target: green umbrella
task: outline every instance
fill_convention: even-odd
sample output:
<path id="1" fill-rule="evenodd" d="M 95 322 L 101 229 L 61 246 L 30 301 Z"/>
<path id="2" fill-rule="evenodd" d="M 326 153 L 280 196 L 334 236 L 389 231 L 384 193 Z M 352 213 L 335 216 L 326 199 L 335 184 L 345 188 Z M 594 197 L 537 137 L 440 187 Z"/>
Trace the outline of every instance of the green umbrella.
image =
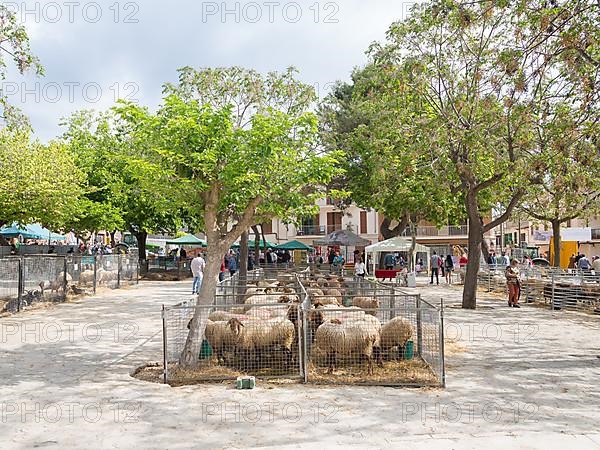
<path id="1" fill-rule="evenodd" d="M 272 243 L 267 241 L 265 246 L 264 240 L 260 240 L 259 245 L 261 249 L 266 247 L 272 249 L 276 248 L 276 245 Z M 249 249 L 253 249 L 255 246 L 255 241 L 251 240 L 249 240 L 248 245 Z M 231 246 L 232 249 L 236 249 L 240 248 L 240 243 L 239 242 L 235 243 Z"/>
<path id="2" fill-rule="evenodd" d="M 282 244 L 281 244 L 275 247 L 276 249 L 281 250 L 290 250 L 288 251 L 298 250 L 312 252 L 316 251 L 315 250 L 314 248 L 308 245 L 296 240 L 295 240 Z"/>
<path id="3" fill-rule="evenodd" d="M 167 244 L 172 245 L 186 246 L 207 247 L 207 242 L 201 239 L 200 239 L 193 235 L 189 234 L 189 235 L 184 236 L 174 240 L 168 241 L 167 240 Z"/>
<path id="4" fill-rule="evenodd" d="M 41 239 L 45 237 L 31 230 L 26 227 L 20 227 L 14 224 L 10 227 L 5 227 L 0 230 L 0 234 L 6 238 L 13 238 L 21 236 L 25 239 Z"/>

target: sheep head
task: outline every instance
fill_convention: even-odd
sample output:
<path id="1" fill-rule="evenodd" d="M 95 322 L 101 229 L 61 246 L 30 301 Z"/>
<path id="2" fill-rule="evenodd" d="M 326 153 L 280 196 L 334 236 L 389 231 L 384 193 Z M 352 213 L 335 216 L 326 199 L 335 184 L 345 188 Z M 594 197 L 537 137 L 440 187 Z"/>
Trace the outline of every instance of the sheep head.
<path id="1" fill-rule="evenodd" d="M 240 320 L 236 318 L 233 318 L 229 320 L 227 324 L 228 326 L 237 337 L 241 334 L 241 328 L 245 326 L 244 325 Z"/>

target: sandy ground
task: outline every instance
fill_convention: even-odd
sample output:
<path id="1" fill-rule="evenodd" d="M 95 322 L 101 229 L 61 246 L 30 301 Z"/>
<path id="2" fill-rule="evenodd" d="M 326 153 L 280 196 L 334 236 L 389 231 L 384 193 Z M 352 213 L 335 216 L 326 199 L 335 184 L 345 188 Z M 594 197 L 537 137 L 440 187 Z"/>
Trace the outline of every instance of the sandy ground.
<path id="1" fill-rule="evenodd" d="M 43 310 L 32 311 L 0 320 L 0 449 L 49 448 L 169 448 L 326 448 L 333 447 L 370 448 L 544 448 L 600 448 L 600 318 L 573 313 L 548 311 L 526 306 L 519 310 L 509 309 L 502 300 L 490 297 L 480 300 L 481 310 L 466 312 L 458 308 L 461 288 L 420 286 L 416 290 L 433 303 L 444 297 L 446 307 L 446 335 L 449 340 L 446 389 L 402 389 L 367 387 L 258 386 L 254 391 L 235 391 L 231 385 L 210 385 L 173 388 L 130 378 L 132 370 L 149 361 L 160 361 L 162 348 L 160 304 L 174 304 L 187 298 L 191 283 L 145 282 L 136 288 L 108 293 Z"/>

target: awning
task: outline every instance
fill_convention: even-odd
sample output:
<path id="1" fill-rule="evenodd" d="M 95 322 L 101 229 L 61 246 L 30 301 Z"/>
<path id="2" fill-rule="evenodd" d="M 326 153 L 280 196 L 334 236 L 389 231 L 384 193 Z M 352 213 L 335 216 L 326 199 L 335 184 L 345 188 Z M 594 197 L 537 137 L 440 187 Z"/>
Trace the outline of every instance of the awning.
<path id="1" fill-rule="evenodd" d="M 193 235 L 189 234 L 174 240 L 168 241 L 167 242 L 168 245 L 191 246 L 202 247 L 207 248 L 207 242 Z"/>
<path id="2" fill-rule="evenodd" d="M 9 238 L 17 237 L 21 236 L 25 239 L 36 239 L 41 240 L 41 239 L 53 241 L 65 241 L 66 237 L 63 235 L 55 233 L 37 224 L 21 226 L 14 224 L 10 227 L 5 227 L 0 230 L 0 235 Z"/>
<path id="3" fill-rule="evenodd" d="M 363 247 L 369 245 L 371 242 L 357 235 L 349 230 L 339 230 L 341 231 L 336 231 L 321 239 L 313 241 L 314 245 L 321 246 L 346 246 Z"/>
<path id="4" fill-rule="evenodd" d="M 265 246 L 265 242 L 261 239 L 259 242 L 259 246 L 261 249 L 268 248 L 272 249 L 276 248 L 276 244 L 267 241 Z M 249 240 L 248 245 L 249 249 L 253 249 L 255 246 L 255 241 L 253 240 Z M 240 248 L 240 244 L 241 243 L 237 242 L 231 246 L 232 249 L 236 249 Z"/>
<path id="5" fill-rule="evenodd" d="M 375 273 L 377 254 L 381 253 L 410 252 L 412 245 L 412 239 L 404 237 L 397 237 L 371 245 L 365 248 L 365 254 L 373 254 L 372 262 L 373 266 L 373 273 Z M 430 254 L 430 248 L 426 246 L 416 243 L 413 258 L 413 267 L 416 267 L 417 253 L 423 253 L 427 254 L 427 260 L 429 260 Z"/>
<path id="6" fill-rule="evenodd" d="M 298 250 L 312 252 L 316 251 L 315 250 L 314 248 L 308 245 L 296 240 L 295 240 L 282 244 L 281 244 L 275 247 L 275 249 L 282 250 L 291 250 L 289 251 Z"/>
<path id="7" fill-rule="evenodd" d="M 54 241 L 66 241 L 66 236 L 53 232 L 39 225 L 35 224 L 33 225 L 28 225 L 27 228 L 34 233 L 41 235 L 41 239 L 44 239 Z"/>

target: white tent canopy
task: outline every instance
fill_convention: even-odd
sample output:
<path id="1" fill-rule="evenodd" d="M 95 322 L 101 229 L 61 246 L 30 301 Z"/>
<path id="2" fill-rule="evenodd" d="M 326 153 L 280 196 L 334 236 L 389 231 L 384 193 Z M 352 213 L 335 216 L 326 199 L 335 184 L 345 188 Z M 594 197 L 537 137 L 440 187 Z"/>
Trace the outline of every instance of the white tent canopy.
<path id="1" fill-rule="evenodd" d="M 375 269 L 380 253 L 410 252 L 412 245 L 412 239 L 404 237 L 396 237 L 391 239 L 374 244 L 366 247 L 365 252 L 367 255 L 372 254 L 373 270 L 373 274 L 375 273 Z M 417 253 L 427 253 L 427 262 L 430 258 L 430 248 L 426 246 L 417 243 L 414 250 L 413 261 L 413 267 L 416 267 Z"/>

